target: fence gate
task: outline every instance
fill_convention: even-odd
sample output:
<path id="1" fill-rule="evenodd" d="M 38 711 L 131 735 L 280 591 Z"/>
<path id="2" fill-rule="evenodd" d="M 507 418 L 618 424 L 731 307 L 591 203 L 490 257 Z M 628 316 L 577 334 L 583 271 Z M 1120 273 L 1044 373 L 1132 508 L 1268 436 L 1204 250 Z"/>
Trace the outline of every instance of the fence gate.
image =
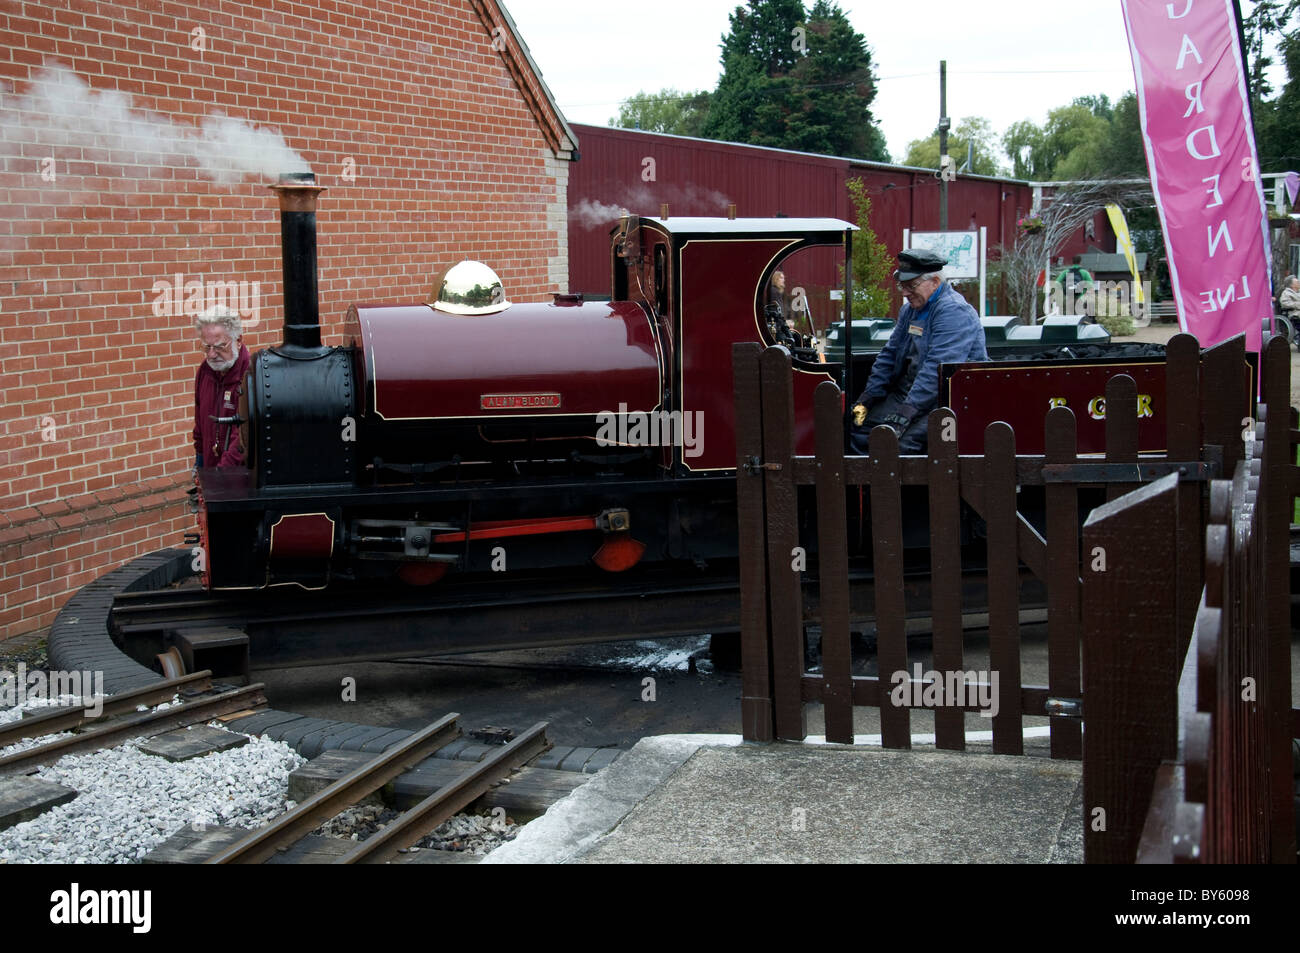
<path id="1" fill-rule="evenodd" d="M 733 350 L 736 401 L 738 508 L 741 544 L 743 721 L 746 740 L 802 739 L 806 734 L 805 704 L 823 704 L 828 742 L 852 743 L 854 706 L 878 707 L 884 747 L 910 748 L 910 708 L 934 708 L 936 746 L 963 750 L 965 717 L 996 689 L 997 713 L 991 720 L 994 753 L 1023 754 L 1023 717 L 1049 716 L 1052 758 L 1084 759 L 1085 789 L 1100 798 L 1128 798 L 1132 756 L 1120 740 L 1098 755 L 1094 741 L 1107 736 L 1106 718 L 1132 718 L 1135 700 L 1148 699 L 1141 730 L 1159 738 L 1154 770 L 1176 736 L 1174 693 L 1197 613 L 1203 581 L 1204 504 L 1208 482 L 1234 469 L 1244 450 L 1242 408 L 1251 406 L 1242 337 L 1201 352 L 1194 337 L 1179 334 L 1167 345 L 1166 451 L 1138 454 L 1136 384 L 1122 373 L 1107 383 L 1105 458 L 1078 455 L 1074 412 L 1061 406 L 1046 413 L 1044 454 L 1017 456 L 1015 433 L 1003 422 L 986 428 L 983 455 L 958 455 L 952 410 L 938 409 L 929 418 L 928 456 L 899 456 L 896 435 L 887 427 L 873 431 L 870 456 L 844 456 L 844 397 L 834 383 L 822 383 L 815 394 L 816 453 L 795 455 L 792 367 L 785 349 L 738 343 Z M 983 593 L 988 615 L 990 673 L 1000 673 L 996 684 L 970 680 L 963 649 L 962 604 L 972 596 L 970 574 L 963 575 L 960 527 L 964 503 L 986 527 L 985 567 L 974 594 Z M 1021 685 L 1020 616 L 1022 587 L 1033 582 L 1044 590 L 1049 641 L 1047 685 Z M 927 594 L 933 639 L 933 670 L 948 680 L 949 693 L 908 673 L 905 617 Z M 1115 604 L 1109 594 L 1092 604 L 1085 580 L 1095 588 L 1118 578 L 1092 570 L 1120 557 L 1146 565 L 1148 585 L 1123 589 L 1132 604 Z M 912 515 L 929 520 L 928 586 L 904 575 L 904 524 Z M 849 507 L 859 493 L 868 498 L 872 573 L 851 564 Z M 852 675 L 850 622 L 876 622 L 877 676 Z M 1017 510 L 1018 494 L 1025 487 L 1041 488 L 1045 509 L 1042 531 Z M 804 635 L 808 623 L 822 627 L 822 671 L 805 672 Z M 1110 501 L 1088 517 L 1089 533 L 1114 533 L 1103 540 L 1080 534 L 1081 489 Z M 927 486 L 924 512 L 903 513 L 903 489 Z M 1135 847 L 1146 806 L 1140 812 L 1118 840 Z M 1148 622 L 1161 633 L 1157 649 L 1134 633 Z M 1094 727 L 1084 748 L 1083 718 Z M 953 705 L 952 688 L 964 690 Z"/>

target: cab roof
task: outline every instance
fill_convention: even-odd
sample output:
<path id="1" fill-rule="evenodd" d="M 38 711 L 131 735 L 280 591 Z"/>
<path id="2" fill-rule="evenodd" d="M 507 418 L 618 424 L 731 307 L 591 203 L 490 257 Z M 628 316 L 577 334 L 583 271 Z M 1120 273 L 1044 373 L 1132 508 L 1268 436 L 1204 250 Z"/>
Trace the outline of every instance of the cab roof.
<path id="1" fill-rule="evenodd" d="M 859 231 L 858 227 L 850 222 L 832 218 L 740 218 L 732 219 L 724 217 L 670 217 L 666 219 L 642 216 L 641 223 L 652 223 L 673 235 L 699 234 L 793 234 L 842 233 L 846 231 Z"/>

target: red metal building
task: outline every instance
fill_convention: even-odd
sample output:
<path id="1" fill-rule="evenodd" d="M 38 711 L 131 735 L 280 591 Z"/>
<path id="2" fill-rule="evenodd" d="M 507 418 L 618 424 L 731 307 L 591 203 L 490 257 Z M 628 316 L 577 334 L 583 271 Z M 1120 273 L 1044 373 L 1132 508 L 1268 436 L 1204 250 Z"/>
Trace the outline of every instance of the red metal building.
<path id="1" fill-rule="evenodd" d="M 939 229 L 939 180 L 932 170 L 623 129 L 576 124 L 571 127 L 579 139 L 580 159 L 571 164 L 568 192 L 569 222 L 569 291 L 609 295 L 610 257 L 608 236 L 621 211 L 656 217 L 666 203 L 671 216 L 725 216 L 733 203 L 741 217 L 830 217 L 856 221 L 846 184 L 849 178 L 862 179 L 872 200 L 872 227 L 893 255 L 902 249 L 903 231 Z M 948 203 L 949 230 L 986 227 L 990 257 L 996 257 L 998 246 L 1014 241 L 1017 219 L 1032 210 L 1034 188 L 1023 180 L 963 175 L 950 183 Z M 1114 251 L 1114 236 L 1103 213 L 1094 220 L 1095 239 L 1085 241 L 1082 228 L 1061 253 L 1067 263 L 1094 244 Z"/>

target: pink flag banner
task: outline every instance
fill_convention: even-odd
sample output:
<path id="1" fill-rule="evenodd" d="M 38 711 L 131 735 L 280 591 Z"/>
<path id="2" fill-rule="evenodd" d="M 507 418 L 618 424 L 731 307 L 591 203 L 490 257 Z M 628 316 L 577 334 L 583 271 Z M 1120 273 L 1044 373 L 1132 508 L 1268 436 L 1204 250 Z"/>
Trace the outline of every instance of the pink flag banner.
<path id="1" fill-rule="evenodd" d="M 1259 351 L 1262 343 L 1261 324 L 1272 315 L 1267 210 L 1258 175 L 1258 161 L 1232 0 L 1121 0 L 1130 44 L 1151 182 L 1164 232 L 1170 272 L 1181 327 L 1207 347 L 1244 332 L 1249 350 Z"/>

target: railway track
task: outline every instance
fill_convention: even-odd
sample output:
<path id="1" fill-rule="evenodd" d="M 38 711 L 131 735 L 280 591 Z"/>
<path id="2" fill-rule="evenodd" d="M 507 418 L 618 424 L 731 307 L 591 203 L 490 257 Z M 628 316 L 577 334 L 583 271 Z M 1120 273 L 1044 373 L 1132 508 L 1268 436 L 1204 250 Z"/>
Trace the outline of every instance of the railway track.
<path id="1" fill-rule="evenodd" d="M 455 722 L 460 715 L 451 713 L 327 787 L 276 820 L 207 858 L 207 864 L 263 863 L 308 836 L 324 822 L 357 803 L 435 752 L 460 734 Z M 545 722 L 539 722 L 491 755 L 477 763 L 457 780 L 442 786 L 393 821 L 332 861 L 341 864 L 389 862 L 488 791 L 493 785 L 548 748 Z"/>
<path id="2" fill-rule="evenodd" d="M 261 683 L 238 688 L 216 689 L 212 684 L 210 671 L 202 671 L 103 699 L 103 710 L 94 716 L 83 708 L 56 711 L 24 719 L 0 729 L 0 748 L 9 745 L 22 738 L 51 738 L 43 743 L 0 757 L 0 777 L 23 773 L 53 762 L 70 753 L 117 746 L 127 740 L 143 736 L 149 737 L 237 712 L 252 711 L 265 707 L 267 702 Z M 141 712 L 135 710 L 141 705 L 156 705 L 169 701 L 178 693 L 183 697 L 178 705 Z M 65 737 L 50 737 L 68 731 L 76 732 Z"/>
<path id="3" fill-rule="evenodd" d="M 202 671 L 106 697 L 96 697 L 91 708 L 55 709 L 0 726 L 0 750 L 25 739 L 38 743 L 0 757 L 0 786 L 72 753 L 118 746 L 131 739 L 148 738 L 218 718 L 243 717 L 267 706 L 262 684 L 236 688 L 214 686 L 211 672 Z M 330 820 L 423 763 L 461 735 L 456 712 L 443 717 L 363 764 L 274 820 L 231 841 L 232 828 L 216 828 L 224 844 L 202 862 L 214 864 L 257 863 L 283 858 L 284 852 Z M 443 784 L 360 843 L 333 844 L 327 858 L 334 863 L 382 863 L 394 860 L 550 747 L 546 736 L 547 724 L 541 721 Z M 172 702 L 181 699 L 161 709 L 141 711 L 137 708 Z"/>

